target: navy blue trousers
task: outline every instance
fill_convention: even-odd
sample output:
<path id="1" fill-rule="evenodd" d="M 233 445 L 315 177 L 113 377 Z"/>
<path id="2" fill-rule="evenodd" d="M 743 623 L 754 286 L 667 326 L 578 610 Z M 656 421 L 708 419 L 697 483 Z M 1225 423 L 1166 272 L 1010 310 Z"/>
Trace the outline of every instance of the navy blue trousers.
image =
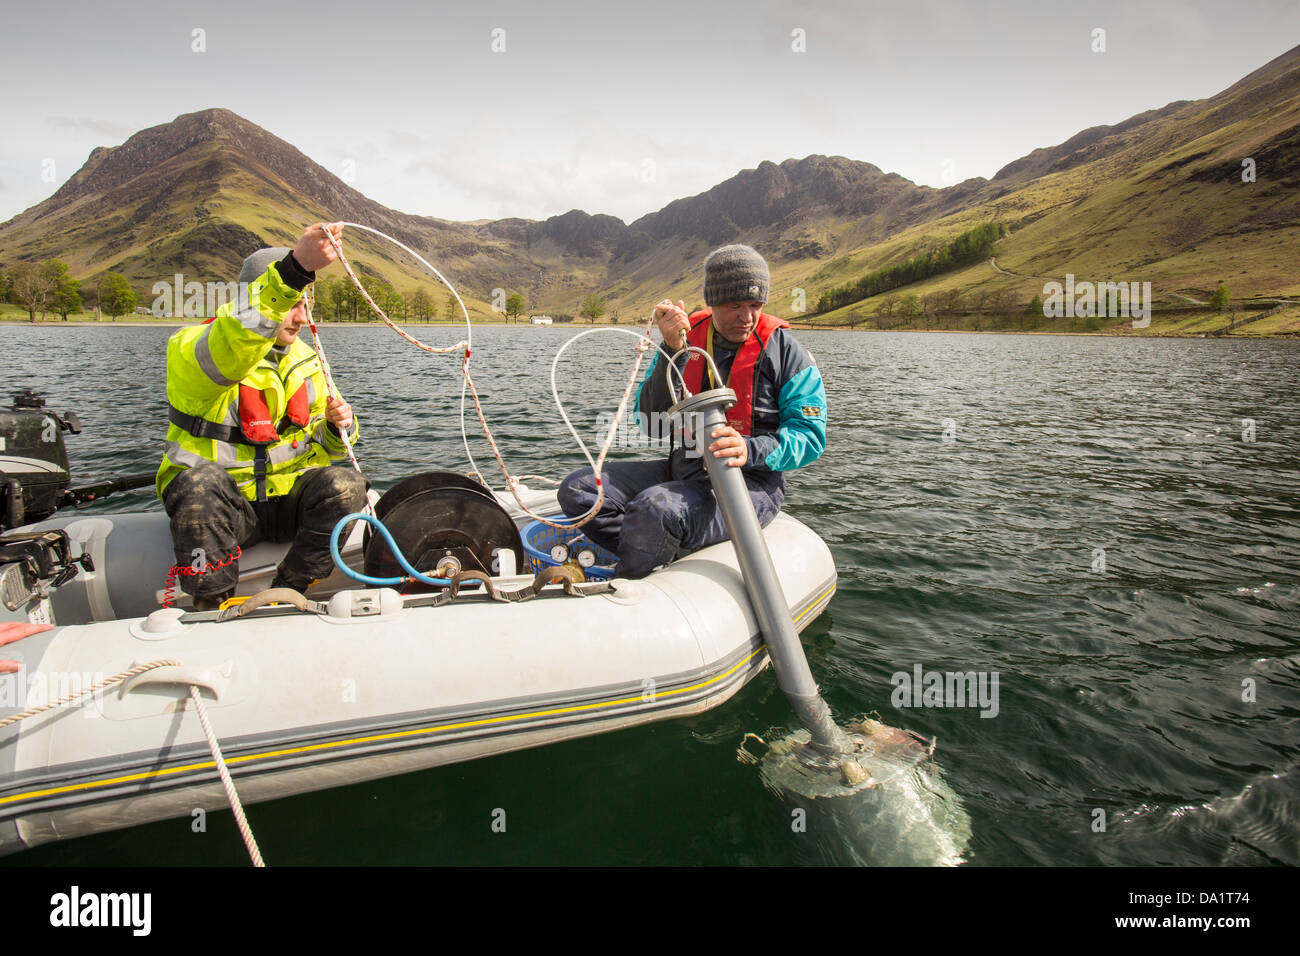
<path id="1" fill-rule="evenodd" d="M 590 539 L 618 555 L 617 576 L 638 579 L 678 557 L 728 539 L 728 533 L 706 475 L 679 481 L 669 480 L 667 459 L 659 461 L 606 463 L 602 475 L 606 495 L 598 514 L 581 528 Z M 761 526 L 769 524 L 779 512 L 784 499 L 784 479 L 780 472 L 745 472 L 744 476 Z M 591 467 L 576 470 L 562 481 L 557 498 L 566 515 L 574 517 L 587 513 L 598 495 Z"/>

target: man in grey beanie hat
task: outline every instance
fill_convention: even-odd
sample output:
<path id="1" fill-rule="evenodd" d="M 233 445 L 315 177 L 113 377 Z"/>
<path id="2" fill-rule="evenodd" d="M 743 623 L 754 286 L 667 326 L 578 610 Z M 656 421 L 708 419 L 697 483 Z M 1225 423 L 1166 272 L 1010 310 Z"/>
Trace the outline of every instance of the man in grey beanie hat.
<path id="1" fill-rule="evenodd" d="M 785 495 L 784 472 L 808 465 L 822 454 L 826 440 L 826 394 L 816 363 L 789 331 L 788 323 L 761 311 L 769 296 L 770 276 L 766 260 L 748 245 L 728 245 L 715 250 L 705 260 L 704 295 L 707 309 L 688 316 L 683 302 L 660 301 L 654 312 L 664 341 L 638 393 L 636 412 L 643 428 L 653 438 L 665 437 L 666 412 L 672 403 L 661 365 L 688 344 L 711 354 L 724 381 L 737 393 L 737 404 L 727 412 L 727 424 L 712 431 L 709 450 L 742 470 L 760 523 L 765 526 L 778 514 Z M 667 461 L 606 463 L 603 473 L 604 500 L 601 509 L 582 529 L 597 544 L 619 554 L 618 575 L 641 578 L 658 566 L 728 537 L 711 490 L 699 450 L 677 442 L 675 434 Z M 588 513 L 601 491 L 590 467 L 572 473 L 560 484 L 559 503 L 571 518 Z M 705 380 L 704 361 L 697 356 L 683 354 L 676 362 L 691 393 L 724 384 Z"/>
<path id="2" fill-rule="evenodd" d="M 764 303 L 768 300 L 770 277 L 767 263 L 757 251 L 746 245 L 729 245 L 717 249 L 708 256 L 705 262 L 704 298 L 706 305 L 712 307 L 726 303 L 753 301 Z"/>
<path id="3" fill-rule="evenodd" d="M 167 343 L 168 433 L 156 486 L 170 519 L 181 587 L 198 611 L 215 608 L 236 592 L 240 549 L 259 540 L 292 541 L 271 585 L 305 591 L 315 579 L 327 577 L 334 569 L 329 550 L 330 533 L 338 519 L 365 506 L 367 481 L 352 467 L 328 467 L 348 462 L 344 432 L 355 442 L 358 429 L 349 404 L 329 395 L 320 357 L 297 336 L 307 317 L 303 294 L 316 272 L 338 257 L 325 231 L 338 240 L 342 223 L 309 225 L 295 247 L 262 248 L 245 258 L 239 274 L 240 299 L 222 307 L 214 319 L 178 330 Z"/>

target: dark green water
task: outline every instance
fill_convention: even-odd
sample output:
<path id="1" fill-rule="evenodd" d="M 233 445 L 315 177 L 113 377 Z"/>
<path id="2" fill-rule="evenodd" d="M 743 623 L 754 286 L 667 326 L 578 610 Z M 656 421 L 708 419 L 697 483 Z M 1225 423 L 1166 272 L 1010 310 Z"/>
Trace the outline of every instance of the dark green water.
<path id="1" fill-rule="evenodd" d="M 839 593 L 803 639 L 830 705 L 843 716 L 875 710 L 885 722 L 939 737 L 936 758 L 973 819 L 972 864 L 1300 864 L 1300 689 L 1300 407 L 1300 343 L 904 333 L 799 333 L 820 361 L 830 397 L 830 448 L 818 463 L 792 477 L 787 509 L 825 537 L 838 561 Z M 819 832 L 792 833 L 789 813 L 733 755 L 742 734 L 788 723 L 789 710 L 769 670 L 722 707 L 702 717 L 253 806 L 248 814 L 269 864 L 777 864 L 837 861 L 844 850 Z M 68 440 L 78 480 L 154 468 L 162 449 L 164 328 L 0 329 L 3 391 L 28 384 L 44 391 L 53 410 L 79 412 L 86 432 Z M 457 358 L 426 356 L 382 328 L 328 328 L 325 343 L 341 387 L 364 418 L 360 460 L 379 489 L 426 468 L 467 469 L 459 439 Z M 581 464 L 549 401 L 550 356 L 576 329 L 478 329 L 472 370 L 513 470 L 558 476 Z M 247 864 L 229 813 L 219 813 L 199 835 L 183 819 L 42 848 L 6 864 Z M 567 353 L 563 389 L 572 415 L 594 437 L 596 416 L 612 408 L 629 364 L 626 335 L 591 336 Z M 983 719 L 977 707 L 894 708 L 890 675 L 922 670 L 999 673 L 998 715 Z M 159 506 L 140 492 L 95 506 L 109 512 Z M 472 446 L 483 470 L 491 463 L 481 437 Z M 496 809 L 506 810 L 506 832 L 491 829 Z M 433 330 L 427 339 L 450 345 L 450 331 Z"/>

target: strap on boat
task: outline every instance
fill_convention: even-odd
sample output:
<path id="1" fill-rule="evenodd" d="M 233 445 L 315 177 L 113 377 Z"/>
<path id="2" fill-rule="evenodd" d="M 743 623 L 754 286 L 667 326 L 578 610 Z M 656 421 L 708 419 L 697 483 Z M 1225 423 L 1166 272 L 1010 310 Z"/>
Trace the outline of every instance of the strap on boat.
<path id="1" fill-rule="evenodd" d="M 478 582 L 493 600 L 504 603 L 518 603 L 538 597 L 547 585 L 559 583 L 568 596 L 583 597 L 616 591 L 611 582 L 604 581 L 582 582 L 574 570 L 566 567 L 547 567 L 537 574 L 531 584 L 517 590 L 509 591 L 498 588 L 487 573 L 476 570 L 464 570 L 451 577 L 448 589 L 442 593 L 406 600 L 405 607 L 439 607 L 450 603 L 458 597 L 462 586 L 470 582 Z M 275 603 L 287 604 L 303 612 L 327 616 L 329 609 L 326 603 L 309 600 L 299 592 L 289 588 L 275 588 L 260 592 L 239 604 L 228 607 L 213 615 L 217 622 L 226 622 L 246 616 L 256 609 Z"/>
<path id="2" fill-rule="evenodd" d="M 324 603 L 309 600 L 298 591 L 285 587 L 263 590 L 237 605 L 233 605 L 222 610 L 216 617 L 218 623 L 236 619 L 247 615 L 258 608 L 274 603 L 288 604 L 303 612 L 324 615 L 328 613 L 328 606 Z"/>
<path id="3" fill-rule="evenodd" d="M 264 445 L 255 446 L 254 455 L 254 475 L 256 491 L 256 500 L 255 505 L 261 519 L 265 510 L 267 501 L 266 487 L 268 456 L 268 446 Z"/>
<path id="4" fill-rule="evenodd" d="M 492 600 L 504 603 L 517 603 L 530 600 L 540 595 L 547 585 L 559 583 L 567 595 L 578 597 L 615 592 L 612 583 L 606 581 L 582 582 L 573 569 L 565 567 L 547 567 L 538 573 L 531 584 L 517 590 L 507 591 L 496 586 L 488 574 L 477 570 L 466 570 L 451 576 L 449 588 L 440 594 L 407 600 L 405 607 L 436 607 L 448 604 L 455 600 L 463 584 L 473 581 L 481 583 L 484 590 Z"/>

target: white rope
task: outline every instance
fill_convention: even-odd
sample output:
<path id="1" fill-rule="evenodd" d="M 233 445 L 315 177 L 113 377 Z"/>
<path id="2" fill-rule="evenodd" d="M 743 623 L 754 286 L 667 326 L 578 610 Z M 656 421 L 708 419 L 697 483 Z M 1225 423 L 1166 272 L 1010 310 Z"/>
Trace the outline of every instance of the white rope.
<path id="1" fill-rule="evenodd" d="M 221 751 L 219 743 L 211 727 L 199 688 L 191 683 L 189 691 L 228 800 L 231 806 L 239 829 L 255 867 L 265 867 L 258 845 L 247 821 L 239 798 Z"/>
<path id="2" fill-rule="evenodd" d="M 343 221 L 342 226 L 366 231 L 392 242 L 420 262 L 446 286 L 460 307 L 466 326 L 466 336 L 463 342 L 444 348 L 433 348 L 420 342 L 397 327 L 373 301 L 353 272 L 342 253 L 341 244 L 328 229 L 323 230 L 334 247 L 350 278 L 377 315 L 393 330 L 422 349 L 438 354 L 443 354 L 464 348 L 466 367 L 472 346 L 472 326 L 467 308 L 454 286 L 441 272 L 418 253 L 398 240 L 376 229 L 361 224 Z M 465 422 L 465 403 L 468 381 L 463 379 L 460 402 L 460 424 L 463 446 L 472 469 L 478 471 L 469 446 Z"/>
<path id="3" fill-rule="evenodd" d="M 43 712 L 74 703 L 114 684 L 150 670 L 166 666 L 180 666 L 178 661 L 168 659 L 164 659 L 141 664 L 82 689 L 70 693 L 56 701 L 35 707 L 0 721 L 0 729 L 29 718 Z"/>
<path id="4" fill-rule="evenodd" d="M 190 696 L 194 704 L 211 753 L 246 846 L 256 868 L 265 866 L 254 837 L 249 826 L 217 740 L 212 730 L 198 687 L 194 685 L 189 685 Z M 83 689 L 68 694 L 56 701 L 33 708 L 0 721 L 0 729 L 58 707 L 70 705 L 107 687 L 150 670 L 168 666 L 181 666 L 177 660 L 163 659 L 138 665 Z"/>
<path id="5" fill-rule="evenodd" d="M 317 330 L 308 296 L 304 296 L 303 300 L 307 321 L 326 382 L 328 396 L 336 398 L 341 402 L 344 400 L 334 381 L 331 368 L 327 359 Z M 350 429 L 339 426 L 337 430 L 343 443 L 349 459 L 357 472 L 364 475 L 354 451 L 349 433 Z M 374 511 L 368 497 L 362 511 L 373 516 Z"/>
<path id="6" fill-rule="evenodd" d="M 631 380 L 634 385 L 643 352 L 655 344 L 646 332 L 634 332 L 629 329 L 611 327 L 599 329 L 591 329 L 577 334 L 564 343 L 556 353 L 551 369 L 551 388 L 554 401 L 564 423 L 582 451 L 597 478 L 601 475 L 605 458 L 612 444 L 614 436 L 626 410 L 631 388 L 625 389 L 613 421 L 603 443 L 597 461 L 593 459 L 586 445 L 568 417 L 558 391 L 557 371 L 560 358 L 568 347 L 585 336 L 605 332 L 619 332 L 631 335 L 639 340 L 637 360 Z"/>
<path id="7" fill-rule="evenodd" d="M 654 322 L 653 314 L 642 333 L 620 328 L 591 329 L 573 337 L 560 348 L 552 365 L 552 394 L 562 419 L 592 467 L 597 487 L 597 497 L 586 514 L 558 522 L 530 510 L 519 495 L 518 488 L 522 478 L 511 476 L 486 420 L 482 405 L 469 373 L 472 328 L 466 307 L 454 286 L 440 271 L 408 246 L 380 231 L 357 223 L 341 222 L 342 226 L 370 232 L 395 244 L 420 262 L 448 288 L 460 306 L 468 329 L 466 339 L 452 346 L 439 348 L 427 345 L 397 327 L 374 301 L 356 275 L 342 250 L 341 243 L 324 224 L 321 229 L 334 249 L 347 274 L 368 305 L 383 322 L 408 341 L 427 352 L 444 354 L 463 349 L 460 423 L 462 440 L 471 468 L 470 475 L 476 475 L 490 491 L 496 493 L 477 466 L 469 447 L 465 419 L 465 400 L 467 391 L 472 398 L 485 437 L 502 473 L 507 488 L 524 514 L 550 527 L 559 529 L 580 527 L 596 516 L 603 502 L 605 489 L 601 476 L 605 459 L 611 447 L 636 382 L 644 352 L 655 344 L 648 333 Z M 556 373 L 559 357 L 570 344 L 588 334 L 615 331 L 632 335 L 638 339 L 635 361 L 616 414 L 598 456 L 594 459 L 569 419 L 558 394 Z"/>

